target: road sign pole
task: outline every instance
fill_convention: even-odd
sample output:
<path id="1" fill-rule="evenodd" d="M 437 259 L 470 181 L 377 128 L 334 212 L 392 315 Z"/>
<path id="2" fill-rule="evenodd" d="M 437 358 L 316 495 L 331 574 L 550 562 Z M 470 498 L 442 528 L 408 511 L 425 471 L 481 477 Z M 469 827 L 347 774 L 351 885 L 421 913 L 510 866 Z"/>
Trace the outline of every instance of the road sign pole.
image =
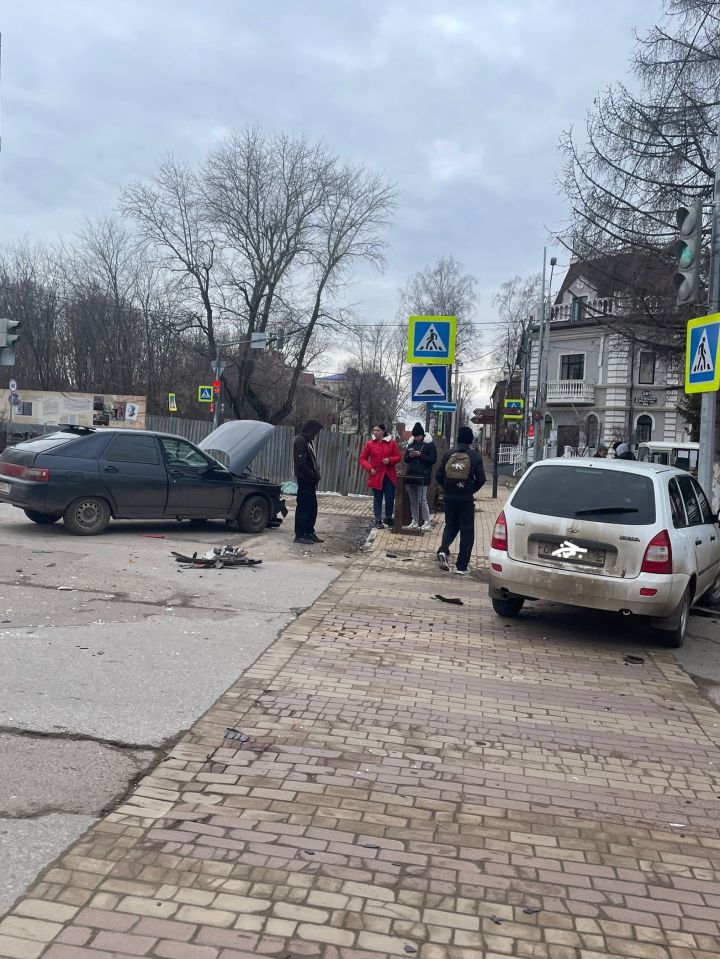
<path id="1" fill-rule="evenodd" d="M 451 416 L 451 429 L 450 444 L 451 448 L 455 444 L 457 433 L 458 411 L 457 404 Z M 457 403 L 459 372 L 459 363 L 456 363 L 454 367 L 454 378 L 451 399 Z M 447 371 L 449 376 L 452 368 Z"/>
<path id="2" fill-rule="evenodd" d="M 713 500 L 713 471 L 716 450 L 715 437 L 717 392 L 702 393 L 699 441 L 698 480 L 710 499 Z M 716 162 L 714 188 L 714 200 L 712 208 L 712 220 L 710 262 L 708 290 L 708 313 L 712 314 L 720 311 L 720 131 L 718 131 L 716 147 Z"/>
<path id="3" fill-rule="evenodd" d="M 213 394 L 214 401 L 213 420 L 213 429 L 217 429 L 220 424 L 220 410 L 222 398 L 222 391 L 218 395 Z M 220 350 L 218 346 L 216 353 L 215 370 L 215 376 L 217 380 L 220 380 L 220 375 L 221 369 L 220 362 Z"/>
<path id="4" fill-rule="evenodd" d="M 546 343 L 545 314 L 546 310 L 545 297 L 546 266 L 547 254 L 546 247 L 544 247 L 543 256 L 542 286 L 540 299 L 539 320 L 540 329 L 539 334 L 539 345 L 536 392 L 535 397 L 534 411 L 541 411 L 544 418 L 543 383 L 543 370 L 546 369 L 545 356 L 550 344 Z M 542 447 L 541 443 L 545 433 L 538 428 L 539 423 L 536 422 L 534 445 L 534 463 L 540 460 Z"/>

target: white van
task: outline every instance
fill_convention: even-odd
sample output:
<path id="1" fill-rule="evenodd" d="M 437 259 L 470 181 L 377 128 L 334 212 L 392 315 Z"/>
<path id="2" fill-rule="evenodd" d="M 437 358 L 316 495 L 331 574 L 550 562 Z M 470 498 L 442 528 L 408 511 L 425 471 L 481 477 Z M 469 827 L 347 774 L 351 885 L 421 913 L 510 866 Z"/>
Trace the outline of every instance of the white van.
<path id="1" fill-rule="evenodd" d="M 678 468 L 696 475 L 698 468 L 699 443 L 687 442 L 663 442 L 647 441 L 639 444 L 637 451 L 637 460 L 641 462 L 649 462 Z"/>

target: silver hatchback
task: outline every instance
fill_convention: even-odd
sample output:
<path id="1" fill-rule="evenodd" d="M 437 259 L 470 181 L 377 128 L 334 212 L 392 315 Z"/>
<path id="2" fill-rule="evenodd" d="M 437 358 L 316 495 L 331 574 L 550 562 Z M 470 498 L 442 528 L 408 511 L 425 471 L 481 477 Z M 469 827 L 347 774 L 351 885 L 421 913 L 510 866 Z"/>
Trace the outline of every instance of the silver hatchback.
<path id="1" fill-rule="evenodd" d="M 489 557 L 489 592 L 497 614 L 516 617 L 527 599 L 542 599 L 576 606 L 649 616 L 657 627 L 666 631 L 670 646 L 683 644 L 691 605 L 707 594 L 712 602 L 720 602 L 720 526 L 700 485 L 688 472 L 666 466 L 621 460 L 550 459 L 532 465 L 511 494 L 495 525 Z"/>

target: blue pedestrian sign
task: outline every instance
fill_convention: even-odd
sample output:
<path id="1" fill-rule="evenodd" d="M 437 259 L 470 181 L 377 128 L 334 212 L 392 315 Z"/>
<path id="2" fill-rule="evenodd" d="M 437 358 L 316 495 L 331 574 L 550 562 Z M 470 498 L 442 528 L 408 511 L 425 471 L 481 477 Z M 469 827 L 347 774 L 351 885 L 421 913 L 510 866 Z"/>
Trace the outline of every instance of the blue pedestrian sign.
<path id="1" fill-rule="evenodd" d="M 447 399 L 448 365 L 437 366 L 413 366 L 411 370 L 411 402 L 415 403 L 435 401 L 442 401 Z"/>
<path id="2" fill-rule="evenodd" d="M 213 403 L 213 389 L 212 385 L 199 385 L 198 390 L 197 401 L 203 403 Z"/>
<path id="3" fill-rule="evenodd" d="M 686 341 L 685 390 L 688 394 L 717 391 L 720 387 L 720 312 L 688 321 Z"/>
<path id="4" fill-rule="evenodd" d="M 408 324 L 408 346 L 407 363 L 442 365 L 453 364 L 455 357 L 455 345 L 457 322 L 457 318 L 453 316 L 410 316 Z"/>
<path id="5" fill-rule="evenodd" d="M 457 408 L 457 403 L 452 401 L 446 402 L 431 402 L 429 405 L 430 410 L 436 412 L 455 412 Z"/>

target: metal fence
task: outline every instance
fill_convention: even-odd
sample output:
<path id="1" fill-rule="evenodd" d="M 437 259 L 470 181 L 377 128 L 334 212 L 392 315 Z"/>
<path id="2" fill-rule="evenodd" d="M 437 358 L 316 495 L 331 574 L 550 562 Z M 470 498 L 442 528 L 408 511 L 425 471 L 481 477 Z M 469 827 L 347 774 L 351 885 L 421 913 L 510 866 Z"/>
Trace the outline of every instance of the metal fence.
<path id="1" fill-rule="evenodd" d="M 323 430 L 316 441 L 316 448 L 321 474 L 319 491 L 346 494 L 367 493 L 367 476 L 359 465 L 359 456 L 365 441 L 364 437 L 327 430 Z M 289 426 L 277 426 L 267 445 L 253 460 L 252 467 L 254 472 L 274 482 L 282 483 L 294 479 L 292 452 L 295 430 Z M 147 415 L 146 426 L 151 430 L 168 432 L 183 436 L 197 444 L 212 431 L 212 423 L 164 416 Z"/>

